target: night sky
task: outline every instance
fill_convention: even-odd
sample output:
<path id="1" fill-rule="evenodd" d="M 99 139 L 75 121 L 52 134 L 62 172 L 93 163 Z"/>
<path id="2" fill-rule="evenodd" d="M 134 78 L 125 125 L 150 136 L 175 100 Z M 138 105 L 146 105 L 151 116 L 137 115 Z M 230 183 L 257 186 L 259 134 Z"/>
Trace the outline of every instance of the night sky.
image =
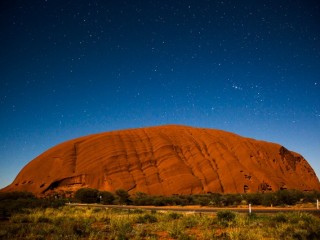
<path id="1" fill-rule="evenodd" d="M 204 0 L 139 0 L 131 1 L 115 0 L 103 1 L 73 0 L 2 0 L 0 6 L 0 188 L 10 184 L 24 165 L 50 147 L 67 140 L 89 134 L 121 129 L 170 124 L 177 124 L 226 130 L 248 137 L 279 143 L 291 150 L 302 153 L 320 177 L 320 1 L 314 0 L 224 1 Z"/>

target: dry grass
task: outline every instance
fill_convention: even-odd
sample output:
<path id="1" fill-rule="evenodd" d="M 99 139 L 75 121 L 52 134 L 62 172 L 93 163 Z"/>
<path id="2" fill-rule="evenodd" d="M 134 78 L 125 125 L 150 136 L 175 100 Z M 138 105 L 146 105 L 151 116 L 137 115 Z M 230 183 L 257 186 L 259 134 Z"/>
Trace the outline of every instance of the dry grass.
<path id="1" fill-rule="evenodd" d="M 215 239 L 320 239 L 320 223 L 319 218 L 309 214 L 300 212 L 294 213 L 281 213 L 273 215 L 257 215 L 235 214 L 228 212 L 218 213 L 217 215 L 201 214 L 184 214 L 169 212 L 165 213 L 136 210 L 122 210 L 84 207 L 76 207 L 67 206 L 56 209 L 49 208 L 45 209 L 35 209 L 12 215 L 9 220 L 0 224 L 0 239 L 119 239 L 178 239 L 182 240 L 191 239 L 201 239 L 199 240 Z"/>

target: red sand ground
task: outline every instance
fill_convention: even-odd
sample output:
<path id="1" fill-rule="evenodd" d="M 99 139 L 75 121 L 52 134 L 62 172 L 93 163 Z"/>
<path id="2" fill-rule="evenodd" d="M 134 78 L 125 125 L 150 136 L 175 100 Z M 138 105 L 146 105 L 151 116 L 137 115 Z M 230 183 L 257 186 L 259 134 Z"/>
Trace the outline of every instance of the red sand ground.
<path id="1" fill-rule="evenodd" d="M 277 144 L 242 137 L 232 133 L 216 130 L 171 125 L 165 126 L 108 132 L 75 139 L 58 145 L 45 152 L 33 160 L 22 169 L 12 184 L 7 187 L 2 191 L 30 191 L 38 195 L 46 194 L 51 191 L 68 190 L 73 191 L 81 187 L 88 187 L 111 191 L 118 189 L 128 190 L 131 194 L 135 192 L 144 192 L 148 194 L 168 195 L 175 194 L 191 194 L 212 192 L 231 193 L 256 192 L 260 190 L 275 191 L 282 188 L 305 190 L 320 190 L 320 183 L 313 170 L 306 160 L 299 154 L 292 152 Z"/>

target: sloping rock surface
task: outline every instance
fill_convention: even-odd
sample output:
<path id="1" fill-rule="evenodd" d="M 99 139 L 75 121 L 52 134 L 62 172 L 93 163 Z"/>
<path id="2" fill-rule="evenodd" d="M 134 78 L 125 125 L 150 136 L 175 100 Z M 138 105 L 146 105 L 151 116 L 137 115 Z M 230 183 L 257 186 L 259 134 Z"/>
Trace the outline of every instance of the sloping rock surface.
<path id="1" fill-rule="evenodd" d="M 319 180 L 308 162 L 300 155 L 290 151 L 281 145 L 242 137 L 232 133 L 217 130 L 170 125 L 165 126 L 109 132 L 87 136 L 62 143 L 48 150 L 33 160 L 22 169 L 12 184 L 5 188 L 4 191 L 30 191 L 38 195 L 47 194 L 52 191 L 73 191 L 82 187 L 96 188 L 101 190 L 114 191 L 118 189 L 125 189 L 131 193 L 140 192 L 157 195 L 190 194 L 214 192 L 225 193 L 236 193 L 266 191 L 275 191 L 283 188 L 305 190 L 320 190 Z"/>

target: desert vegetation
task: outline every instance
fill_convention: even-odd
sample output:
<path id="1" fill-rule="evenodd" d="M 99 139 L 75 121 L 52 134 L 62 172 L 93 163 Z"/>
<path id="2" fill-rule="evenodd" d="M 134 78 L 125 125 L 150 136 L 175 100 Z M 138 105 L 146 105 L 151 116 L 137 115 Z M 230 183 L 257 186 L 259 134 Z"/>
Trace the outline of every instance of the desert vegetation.
<path id="1" fill-rule="evenodd" d="M 46 198 L 39 198 L 35 197 L 32 193 L 26 192 L 10 192 L 6 193 L 0 193 L 0 219 L 5 219 L 9 217 L 13 214 L 23 212 L 27 209 L 43 209 L 51 207 L 52 208 L 57 208 L 65 205 L 67 199 L 61 198 L 56 195 L 51 196 Z"/>
<path id="2" fill-rule="evenodd" d="M 305 213 L 300 212 L 294 213 L 281 213 L 273 215 L 238 214 L 230 211 L 222 211 L 215 214 L 200 214 L 192 213 L 184 214 L 172 212 L 162 212 L 137 210 L 127 210 L 81 207 L 64 206 L 57 208 L 46 208 L 26 209 L 25 211 L 11 215 L 9 220 L 0 225 L 0 239 L 7 239 L 122 239 L 320 239 L 320 221 L 318 217 Z"/>
<path id="3" fill-rule="evenodd" d="M 301 204 L 315 203 L 317 199 L 320 199 L 320 193 L 315 191 L 313 192 L 305 192 L 294 190 L 282 190 L 275 192 L 271 192 L 243 194 L 223 194 L 215 193 L 192 195 L 155 196 L 148 195 L 144 193 L 140 192 L 131 195 L 126 191 L 122 189 L 118 189 L 113 193 L 105 191 L 99 191 L 95 189 L 87 188 L 83 188 L 75 192 L 73 201 L 84 203 L 122 204 L 141 206 L 146 206 L 150 205 L 155 206 L 177 206 L 194 205 L 220 207 L 230 207 L 248 204 L 266 206 L 281 206 Z"/>
<path id="4" fill-rule="evenodd" d="M 290 203 L 301 204 L 311 204 L 320 194 L 316 192 L 307 193 L 292 191 L 284 191 L 271 194 L 251 194 L 243 195 L 231 194 L 225 195 L 213 194 L 186 196 L 172 196 L 168 197 L 150 196 L 140 192 L 131 197 L 126 191 L 120 189 L 114 193 L 100 191 L 86 188 L 77 191 L 71 199 L 62 199 L 62 194 L 40 199 L 31 194 L 23 192 L 0 193 L 0 212 L 1 216 L 0 229 L 0 239 L 130 239 L 270 239 L 320 239 L 320 220 L 318 216 L 302 212 L 267 214 L 258 214 L 238 213 L 228 210 L 221 210 L 214 214 L 203 214 L 191 212 L 184 213 L 165 211 L 134 209 L 129 210 L 104 207 L 97 207 L 93 205 L 83 206 L 76 206 L 64 205 L 68 201 L 79 202 L 118 204 L 154 205 L 156 203 L 163 205 L 178 205 L 199 204 L 213 206 L 235 206 L 244 202 L 263 203 L 263 199 L 276 199 L 273 204 L 286 204 Z"/>

